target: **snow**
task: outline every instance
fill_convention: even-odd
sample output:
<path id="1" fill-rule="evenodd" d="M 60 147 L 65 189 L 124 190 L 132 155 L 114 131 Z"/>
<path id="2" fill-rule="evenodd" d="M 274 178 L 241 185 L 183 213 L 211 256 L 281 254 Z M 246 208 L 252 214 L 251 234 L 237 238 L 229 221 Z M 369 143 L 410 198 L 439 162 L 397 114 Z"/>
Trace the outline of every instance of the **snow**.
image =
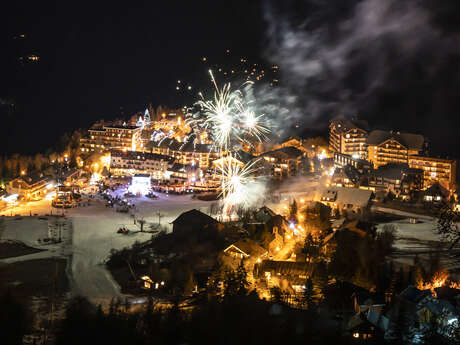
<path id="1" fill-rule="evenodd" d="M 159 199 L 152 199 L 145 197 L 132 198 L 129 201 L 135 204 L 135 208 L 128 213 L 117 213 L 114 208 L 106 207 L 104 199 L 90 199 L 90 206 L 68 209 L 58 211 L 65 213 L 66 218 L 58 218 L 66 224 L 63 233 L 63 242 L 59 244 L 48 245 L 38 243 L 37 239 L 48 237 L 48 223 L 55 222 L 56 217 L 48 217 L 50 220 L 40 220 L 36 217 L 23 217 L 17 221 L 14 217 L 5 217 L 5 227 L 3 233 L 0 233 L 0 239 L 19 240 L 35 248 L 48 249 L 48 251 L 15 258 L 0 260 L 4 262 L 12 262 L 20 260 L 27 260 L 33 256 L 49 257 L 54 256 L 67 257 L 69 261 L 68 271 L 72 294 L 85 296 L 95 303 L 108 303 L 113 297 L 121 297 L 120 288 L 106 268 L 104 264 L 112 248 L 119 249 L 130 246 L 136 241 L 145 241 L 151 238 L 152 234 L 139 232 L 140 228 L 134 224 L 134 215 L 137 219 L 142 218 L 148 222 L 144 226 L 144 230 L 148 230 L 151 224 L 157 225 L 159 221 L 158 212 L 161 216 L 161 225 L 171 229 L 171 222 L 182 213 L 195 208 L 207 213 L 210 202 L 192 199 L 190 195 L 178 195 L 158 194 Z M 8 210 L 6 214 L 20 214 L 25 215 L 37 213 L 41 215 L 50 213 L 49 203 L 41 202 L 21 205 L 13 210 Z M 137 232 L 126 235 L 115 233 L 122 226 Z M 122 191 L 117 191 L 113 194 L 121 195 Z"/>
<path id="2" fill-rule="evenodd" d="M 411 216 L 409 218 L 381 224 L 376 227 L 381 231 L 385 224 L 391 224 L 395 226 L 396 232 L 395 252 L 392 258 L 397 262 L 411 265 L 416 254 L 420 259 L 429 260 L 430 253 L 436 252 L 440 252 L 440 259 L 442 267 L 450 271 L 452 277 L 459 278 L 457 273 L 460 268 L 460 263 L 457 257 L 459 251 L 457 247 L 450 251 L 447 245 L 441 241 L 440 235 L 436 233 L 437 220 L 428 216 L 423 216 L 395 210 L 391 210 L 393 214 Z M 410 223 L 410 218 L 417 218 L 418 223 L 414 224 Z"/>
<path id="3" fill-rule="evenodd" d="M 436 227 L 436 221 L 432 220 L 422 220 L 415 224 L 411 224 L 409 218 L 400 220 L 378 225 L 378 229 L 381 230 L 385 224 L 391 224 L 395 226 L 397 239 L 395 246 L 398 250 L 421 251 L 426 251 L 432 249 L 433 245 L 433 241 L 439 243 L 441 239 L 439 235 L 435 233 Z"/>

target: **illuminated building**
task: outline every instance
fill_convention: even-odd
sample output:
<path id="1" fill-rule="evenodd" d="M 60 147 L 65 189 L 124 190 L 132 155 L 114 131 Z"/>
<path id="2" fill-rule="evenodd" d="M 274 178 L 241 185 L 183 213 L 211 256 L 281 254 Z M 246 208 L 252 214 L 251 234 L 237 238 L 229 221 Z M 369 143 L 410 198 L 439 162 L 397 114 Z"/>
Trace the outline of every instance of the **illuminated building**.
<path id="1" fill-rule="evenodd" d="M 137 174 L 147 174 L 156 180 L 162 180 L 166 179 L 166 171 L 174 164 L 174 158 L 159 154 L 134 151 L 125 151 L 111 150 L 110 171 L 112 174 L 124 176 L 131 176 Z"/>
<path id="2" fill-rule="evenodd" d="M 367 139 L 368 149 L 368 155 L 367 159 L 373 163 L 375 168 L 390 163 L 404 163 L 408 164 L 409 156 L 423 153 L 427 147 L 427 142 L 423 135 L 414 134 L 389 131 L 375 130 L 369 134 Z"/>
<path id="3" fill-rule="evenodd" d="M 100 153 L 114 149 L 130 151 L 135 151 L 140 145 L 140 136 L 141 128 L 134 126 L 104 126 L 101 128 L 92 128 L 88 130 L 88 136 L 80 139 L 81 152 L 96 152 Z"/>
<path id="4" fill-rule="evenodd" d="M 423 170 L 411 168 L 405 163 L 391 163 L 380 167 L 367 175 L 367 180 L 369 189 L 375 191 L 383 191 L 388 192 L 390 191 L 397 196 L 406 199 L 409 197 L 411 191 L 420 190 L 423 188 Z"/>
<path id="5" fill-rule="evenodd" d="M 74 207 L 81 199 L 80 191 L 78 186 L 74 185 L 59 185 L 56 189 L 56 195 L 52 202 L 52 206 L 58 208 L 67 208 Z"/>
<path id="6" fill-rule="evenodd" d="M 366 172 L 370 172 L 373 168 L 372 163 L 366 160 L 358 158 L 349 155 L 338 153 L 340 152 L 335 152 L 334 155 L 334 167 L 337 168 L 343 168 L 348 165 L 352 166 L 362 174 Z"/>
<path id="7" fill-rule="evenodd" d="M 412 168 L 415 168 L 423 170 L 423 180 L 424 188 L 427 188 L 437 182 L 443 187 L 448 190 L 453 190 L 456 179 L 456 160 L 443 159 L 431 157 L 412 155 L 410 155 L 408 159 L 409 166 Z"/>
<path id="8" fill-rule="evenodd" d="M 38 174 L 40 175 L 22 176 L 18 177 L 10 181 L 6 186 L 6 190 L 8 194 L 17 194 L 21 198 L 28 200 L 37 200 L 42 198 L 46 195 L 48 191 L 48 187 L 51 181 L 51 177 L 43 176 L 43 174 Z"/>
<path id="9" fill-rule="evenodd" d="M 212 150 L 212 146 L 207 144 L 195 143 L 192 141 L 185 143 L 181 143 L 174 139 L 166 139 L 157 143 L 151 142 L 148 146 L 152 152 L 173 157 L 180 163 L 187 165 L 198 165 L 201 169 L 206 169 L 211 166 L 212 161 L 219 158 L 220 154 Z"/>
<path id="10" fill-rule="evenodd" d="M 198 166 L 186 165 L 179 163 L 175 163 L 166 171 L 166 179 L 168 179 L 171 184 L 196 185 L 201 185 L 201 180 L 203 176 L 203 172 Z"/>
<path id="11" fill-rule="evenodd" d="M 261 154 L 259 157 L 262 158 L 260 165 L 264 175 L 280 178 L 300 175 L 307 171 L 306 160 L 306 153 L 293 147 L 284 147 L 279 149 Z"/>
<path id="12" fill-rule="evenodd" d="M 341 117 L 336 117 L 330 122 L 329 129 L 329 147 L 331 151 L 349 155 L 359 158 L 367 158 L 367 146 L 366 142 L 368 135 L 367 129 L 368 127 L 366 121 L 351 121 Z"/>
<path id="13" fill-rule="evenodd" d="M 148 174 L 136 174 L 132 177 L 132 181 L 130 186 L 128 190 L 132 193 L 138 195 L 138 194 L 145 195 L 149 193 L 151 189 L 151 176 Z"/>

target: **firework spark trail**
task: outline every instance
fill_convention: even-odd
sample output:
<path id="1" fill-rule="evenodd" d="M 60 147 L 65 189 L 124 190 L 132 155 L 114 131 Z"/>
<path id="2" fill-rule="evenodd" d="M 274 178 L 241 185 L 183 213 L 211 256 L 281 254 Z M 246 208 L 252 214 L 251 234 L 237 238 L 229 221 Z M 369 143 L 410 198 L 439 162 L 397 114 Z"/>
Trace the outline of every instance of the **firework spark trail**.
<path id="1" fill-rule="evenodd" d="M 252 177 L 257 170 L 254 165 L 259 161 L 257 160 L 243 166 L 235 161 L 231 155 L 229 155 L 222 165 L 217 167 L 220 174 L 222 190 L 221 192 L 224 202 L 224 214 L 230 214 L 233 207 L 237 205 L 244 207 L 248 207 L 252 198 L 250 196 L 252 190 L 250 187 L 250 183 L 254 178 Z"/>
<path id="2" fill-rule="evenodd" d="M 213 148 L 221 154 L 232 150 L 239 144 L 245 144 L 252 147 L 254 142 L 261 142 L 266 139 L 266 134 L 270 132 L 270 127 L 263 114 L 256 114 L 256 103 L 251 82 L 244 83 L 241 89 L 232 90 L 230 82 L 226 84 L 220 89 L 218 85 L 211 70 L 209 70 L 211 81 L 214 87 L 214 98 L 206 100 L 202 93 L 199 93 L 200 100 L 195 103 L 200 107 L 200 111 L 194 114 L 187 114 L 187 124 L 192 128 L 209 131 L 213 140 Z M 234 206 L 248 207 L 254 199 L 254 192 L 253 187 L 257 185 L 252 177 L 256 170 L 254 166 L 257 160 L 243 166 L 235 161 L 236 160 L 230 155 L 223 160 L 222 166 L 217 166 L 217 172 L 220 176 L 225 215 L 230 215 Z"/>
<path id="3" fill-rule="evenodd" d="M 198 93 L 201 99 L 195 104 L 202 108 L 202 114 L 188 114 L 187 122 L 190 127 L 198 127 L 210 131 L 214 140 L 214 146 L 218 152 L 229 151 L 237 143 L 244 143 L 252 146 L 253 141 L 262 141 L 266 138 L 265 134 L 271 132 L 263 114 L 257 115 L 253 109 L 255 101 L 251 87 L 252 83 L 248 82 L 243 85 L 244 92 L 239 89 L 232 91 L 230 82 L 226 84 L 220 89 L 211 70 L 209 71 L 214 89 L 214 98 L 211 100 L 206 100 L 202 93 Z"/>

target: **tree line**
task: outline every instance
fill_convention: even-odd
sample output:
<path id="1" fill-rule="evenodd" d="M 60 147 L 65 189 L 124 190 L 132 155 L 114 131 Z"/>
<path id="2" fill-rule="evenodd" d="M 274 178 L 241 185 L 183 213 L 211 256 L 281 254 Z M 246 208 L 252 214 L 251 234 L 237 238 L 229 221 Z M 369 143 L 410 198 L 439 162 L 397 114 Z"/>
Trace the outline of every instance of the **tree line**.
<path id="1" fill-rule="evenodd" d="M 23 155 L 16 153 L 9 156 L 0 156 L 0 178 L 3 183 L 5 183 L 9 180 L 21 175 L 26 175 L 35 172 L 44 172 L 47 174 L 52 174 L 52 166 L 62 160 L 64 154 L 67 154 L 69 165 L 74 167 L 77 166 L 77 161 L 80 154 L 79 148 L 83 130 L 77 130 L 72 133 L 65 133 L 59 140 L 55 147 L 49 148 L 46 152 L 33 155 Z"/>

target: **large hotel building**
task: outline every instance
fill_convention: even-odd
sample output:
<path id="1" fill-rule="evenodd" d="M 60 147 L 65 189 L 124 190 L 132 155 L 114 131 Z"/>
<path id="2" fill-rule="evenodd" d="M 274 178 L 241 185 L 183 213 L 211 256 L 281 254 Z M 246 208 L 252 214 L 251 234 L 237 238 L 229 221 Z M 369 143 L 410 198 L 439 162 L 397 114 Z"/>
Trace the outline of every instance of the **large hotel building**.
<path id="1" fill-rule="evenodd" d="M 352 121 L 346 120 L 342 117 L 336 117 L 331 122 L 329 127 L 330 131 L 329 144 L 331 151 L 352 156 L 356 158 L 367 158 L 367 146 L 366 141 L 368 136 L 367 127 L 367 123 L 363 121 Z"/>
<path id="2" fill-rule="evenodd" d="M 395 132 L 391 131 L 375 130 L 369 134 L 367 139 L 368 151 L 368 155 L 367 159 L 372 163 L 376 169 L 381 166 L 390 163 L 409 163 L 409 156 L 423 154 L 426 150 L 426 141 L 424 136 L 416 134 Z"/>
<path id="3" fill-rule="evenodd" d="M 100 129 L 94 128 L 88 130 L 88 136 L 80 139 L 81 152 L 103 152 L 111 150 L 111 149 L 135 151 L 140 147 L 141 143 L 140 136 L 141 128 L 134 126 L 104 126 Z"/>
<path id="4" fill-rule="evenodd" d="M 368 133 L 366 125 L 359 126 L 357 121 L 348 121 L 341 117 L 332 120 L 329 127 L 330 131 L 330 138 L 329 142 L 330 148 L 335 153 L 336 165 L 341 166 L 348 164 L 353 166 L 352 162 L 364 159 L 372 163 L 374 170 L 389 163 L 401 163 L 406 164 L 411 168 L 423 170 L 423 188 L 427 188 L 437 182 L 447 189 L 452 191 L 455 187 L 456 177 L 456 161 L 454 160 L 436 158 L 427 156 L 428 147 L 428 143 L 426 139 L 423 135 L 392 131 L 374 130 Z"/>
<path id="5" fill-rule="evenodd" d="M 148 174 L 153 178 L 157 180 L 162 180 L 166 179 L 166 172 L 174 163 L 174 158 L 160 154 L 131 151 L 125 151 L 112 150 L 111 152 L 110 169 L 111 173 L 124 176 L 126 175 L 143 174 Z"/>
<path id="6" fill-rule="evenodd" d="M 145 147 L 153 153 L 165 155 L 173 157 L 180 163 L 186 165 L 198 166 L 203 169 L 209 168 L 214 160 L 221 158 L 221 154 L 213 150 L 211 145 L 207 144 L 195 143 L 191 141 L 184 143 L 179 142 L 172 138 L 168 138 L 157 143 L 153 141 Z"/>

